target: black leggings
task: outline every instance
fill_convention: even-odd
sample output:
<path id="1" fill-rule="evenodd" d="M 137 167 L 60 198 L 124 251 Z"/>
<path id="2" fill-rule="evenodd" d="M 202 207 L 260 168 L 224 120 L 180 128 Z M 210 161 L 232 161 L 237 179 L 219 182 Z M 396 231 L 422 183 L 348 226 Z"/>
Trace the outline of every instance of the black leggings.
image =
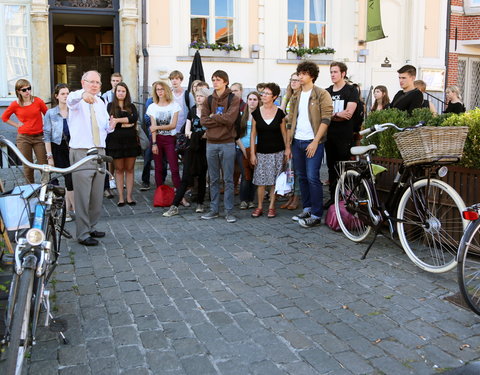
<path id="1" fill-rule="evenodd" d="M 51 145 L 53 158 L 55 166 L 61 168 L 66 168 L 70 166 L 69 152 L 69 148 L 64 138 L 60 145 L 58 145 L 52 142 Z M 65 182 L 65 186 L 68 191 L 73 191 L 73 187 L 72 178 L 71 174 L 64 175 Z"/>
<path id="2" fill-rule="evenodd" d="M 206 190 L 206 181 L 207 167 L 203 170 L 199 171 L 198 176 L 192 176 L 191 173 L 191 161 L 195 156 L 194 154 L 186 153 L 182 161 L 183 166 L 182 177 L 180 186 L 177 190 L 173 201 L 173 205 L 178 207 L 183 198 L 188 187 L 193 185 L 193 178 L 198 177 L 198 187 L 196 203 L 199 204 L 203 204 Z"/>
<path id="3" fill-rule="evenodd" d="M 329 188 L 331 197 L 333 197 L 338 177 L 337 162 L 349 160 L 351 155 L 350 152 L 353 134 L 352 130 L 346 127 L 342 130 L 341 125 L 332 125 L 335 127 L 329 129 L 325 146 L 326 155 L 329 179 Z"/>

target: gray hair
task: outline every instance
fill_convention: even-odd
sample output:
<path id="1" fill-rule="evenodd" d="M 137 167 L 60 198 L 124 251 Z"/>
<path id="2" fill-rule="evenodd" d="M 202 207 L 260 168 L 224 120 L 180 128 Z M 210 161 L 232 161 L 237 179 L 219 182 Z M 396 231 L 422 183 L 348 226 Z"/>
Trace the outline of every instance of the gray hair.
<path id="1" fill-rule="evenodd" d="M 88 74 L 93 72 L 94 73 L 98 74 L 100 77 L 101 79 L 101 73 L 97 72 L 99 71 L 94 70 L 90 70 L 90 71 L 85 72 L 82 76 L 81 80 L 83 81 L 87 79 L 85 78 L 89 75 Z"/>

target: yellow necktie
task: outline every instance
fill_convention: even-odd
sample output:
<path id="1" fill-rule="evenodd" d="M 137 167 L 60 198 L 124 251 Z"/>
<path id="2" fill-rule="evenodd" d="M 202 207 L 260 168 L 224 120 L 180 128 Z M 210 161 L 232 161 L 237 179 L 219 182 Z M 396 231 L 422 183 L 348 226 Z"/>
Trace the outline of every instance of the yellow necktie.
<path id="1" fill-rule="evenodd" d="M 95 145 L 95 146 L 99 147 L 100 145 L 100 137 L 98 124 L 95 112 L 94 105 L 90 103 L 90 109 L 92 133 L 93 141 Z"/>

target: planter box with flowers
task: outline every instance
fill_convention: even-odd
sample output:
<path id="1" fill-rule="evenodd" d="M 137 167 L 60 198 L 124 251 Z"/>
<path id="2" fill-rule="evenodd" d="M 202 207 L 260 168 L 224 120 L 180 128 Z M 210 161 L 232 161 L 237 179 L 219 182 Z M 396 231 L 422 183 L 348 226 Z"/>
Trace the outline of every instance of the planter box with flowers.
<path id="1" fill-rule="evenodd" d="M 193 57 L 198 49 L 201 56 L 208 57 L 240 57 L 242 48 L 240 45 L 230 44 L 204 43 L 195 41 L 189 44 L 189 55 Z"/>
<path id="2" fill-rule="evenodd" d="M 287 59 L 298 60 L 302 59 L 305 60 L 323 60 L 321 61 L 329 60 L 333 60 L 333 56 L 335 52 L 334 48 L 322 47 L 309 48 L 301 47 L 287 47 Z"/>

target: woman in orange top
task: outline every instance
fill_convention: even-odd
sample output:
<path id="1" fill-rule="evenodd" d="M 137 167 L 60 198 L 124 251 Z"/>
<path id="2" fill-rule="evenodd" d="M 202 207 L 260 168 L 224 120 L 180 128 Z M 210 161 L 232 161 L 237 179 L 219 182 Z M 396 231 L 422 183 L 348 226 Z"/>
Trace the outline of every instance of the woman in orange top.
<path id="1" fill-rule="evenodd" d="M 31 85 L 29 81 L 24 79 L 19 79 L 15 85 L 15 89 L 18 100 L 11 103 L 2 115 L 2 120 L 6 123 L 18 129 L 18 133 L 16 141 L 17 146 L 22 153 L 29 161 L 33 161 L 32 150 L 35 154 L 38 164 L 47 164 L 47 160 L 46 151 L 43 139 L 43 116 L 47 110 L 45 103 L 40 99 L 31 95 Z M 34 183 L 34 171 L 24 165 L 24 173 L 27 183 Z M 18 122 L 9 119 L 13 113 L 17 116 Z"/>

